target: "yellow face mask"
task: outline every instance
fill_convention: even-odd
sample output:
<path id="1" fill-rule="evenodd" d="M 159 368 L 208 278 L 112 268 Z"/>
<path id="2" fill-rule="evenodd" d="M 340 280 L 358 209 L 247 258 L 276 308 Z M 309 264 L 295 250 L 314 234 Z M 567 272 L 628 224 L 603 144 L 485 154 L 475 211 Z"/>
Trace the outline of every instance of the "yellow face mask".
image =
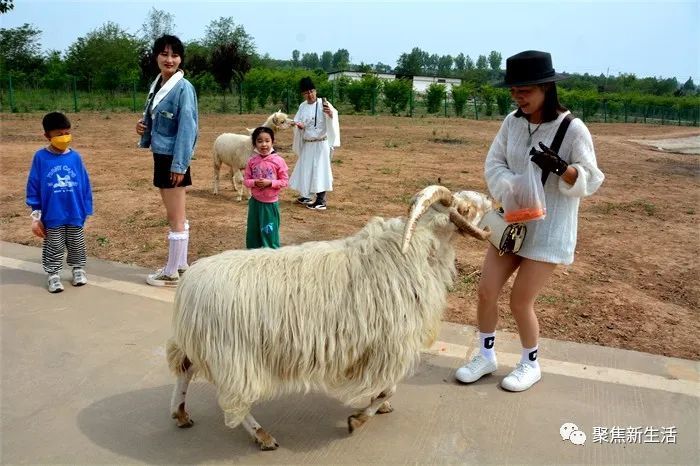
<path id="1" fill-rule="evenodd" d="M 51 145 L 62 152 L 66 150 L 69 146 L 72 140 L 72 136 L 69 134 L 65 134 L 67 135 L 63 135 L 52 137 L 50 140 Z"/>

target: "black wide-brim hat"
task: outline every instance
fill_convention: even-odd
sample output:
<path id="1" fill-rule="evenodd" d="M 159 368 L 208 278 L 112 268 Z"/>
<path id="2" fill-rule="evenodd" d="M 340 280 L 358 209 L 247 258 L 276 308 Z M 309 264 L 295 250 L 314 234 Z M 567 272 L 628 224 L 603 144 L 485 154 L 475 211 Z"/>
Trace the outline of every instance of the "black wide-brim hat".
<path id="1" fill-rule="evenodd" d="M 497 85 L 501 87 L 520 86 L 540 84 L 558 81 L 566 78 L 566 76 L 555 72 L 552 63 L 551 55 L 545 52 L 529 50 L 516 54 L 506 59 L 506 72 L 504 81 Z"/>
<path id="2" fill-rule="evenodd" d="M 304 92 L 309 91 L 315 89 L 315 86 L 313 82 L 310 77 L 305 77 L 300 80 L 299 84 L 299 88 L 300 92 Z"/>

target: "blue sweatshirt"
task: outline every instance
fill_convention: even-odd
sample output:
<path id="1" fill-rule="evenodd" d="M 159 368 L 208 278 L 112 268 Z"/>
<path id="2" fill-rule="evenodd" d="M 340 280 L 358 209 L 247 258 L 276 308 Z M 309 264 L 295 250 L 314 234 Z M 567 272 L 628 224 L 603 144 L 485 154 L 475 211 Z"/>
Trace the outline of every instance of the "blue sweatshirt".
<path id="1" fill-rule="evenodd" d="M 53 228 L 66 225 L 83 226 L 88 215 L 93 215 L 92 193 L 89 177 L 78 152 L 72 149 L 63 154 L 55 154 L 44 148 L 35 153 L 28 178 L 26 192 L 26 204 L 34 210 L 42 210 L 41 220 L 46 228 Z"/>

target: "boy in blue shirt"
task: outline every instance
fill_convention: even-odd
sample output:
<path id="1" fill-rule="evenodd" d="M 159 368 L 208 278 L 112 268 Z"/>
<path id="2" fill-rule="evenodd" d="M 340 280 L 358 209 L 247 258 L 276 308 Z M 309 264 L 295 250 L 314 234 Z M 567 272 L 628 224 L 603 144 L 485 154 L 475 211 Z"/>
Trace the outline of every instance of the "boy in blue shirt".
<path id="1" fill-rule="evenodd" d="M 57 293 L 64 290 L 59 274 L 63 266 L 64 253 L 67 247 L 67 263 L 72 269 L 72 283 L 75 287 L 87 284 L 87 278 L 84 268 L 86 264 L 86 250 L 83 226 L 88 215 L 93 215 L 91 184 L 79 153 L 69 147 L 71 140 L 71 123 L 63 113 L 51 112 L 44 116 L 42 123 L 49 145 L 35 153 L 28 178 L 26 192 L 26 203 L 32 210 L 32 233 L 43 239 L 42 264 L 48 275 L 48 292 Z"/>

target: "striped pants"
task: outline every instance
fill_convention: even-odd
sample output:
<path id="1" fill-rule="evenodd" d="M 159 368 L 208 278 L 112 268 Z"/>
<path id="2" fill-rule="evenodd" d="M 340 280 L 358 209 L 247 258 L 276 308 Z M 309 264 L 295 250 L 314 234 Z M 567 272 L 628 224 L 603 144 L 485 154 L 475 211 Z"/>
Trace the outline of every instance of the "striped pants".
<path id="1" fill-rule="evenodd" d="M 70 267 L 84 267 L 86 264 L 86 250 L 84 232 L 82 227 L 67 225 L 51 228 L 46 228 L 46 236 L 43 241 L 42 264 L 45 271 L 49 274 L 56 274 L 62 269 L 65 249 L 67 249 L 67 262 Z"/>

